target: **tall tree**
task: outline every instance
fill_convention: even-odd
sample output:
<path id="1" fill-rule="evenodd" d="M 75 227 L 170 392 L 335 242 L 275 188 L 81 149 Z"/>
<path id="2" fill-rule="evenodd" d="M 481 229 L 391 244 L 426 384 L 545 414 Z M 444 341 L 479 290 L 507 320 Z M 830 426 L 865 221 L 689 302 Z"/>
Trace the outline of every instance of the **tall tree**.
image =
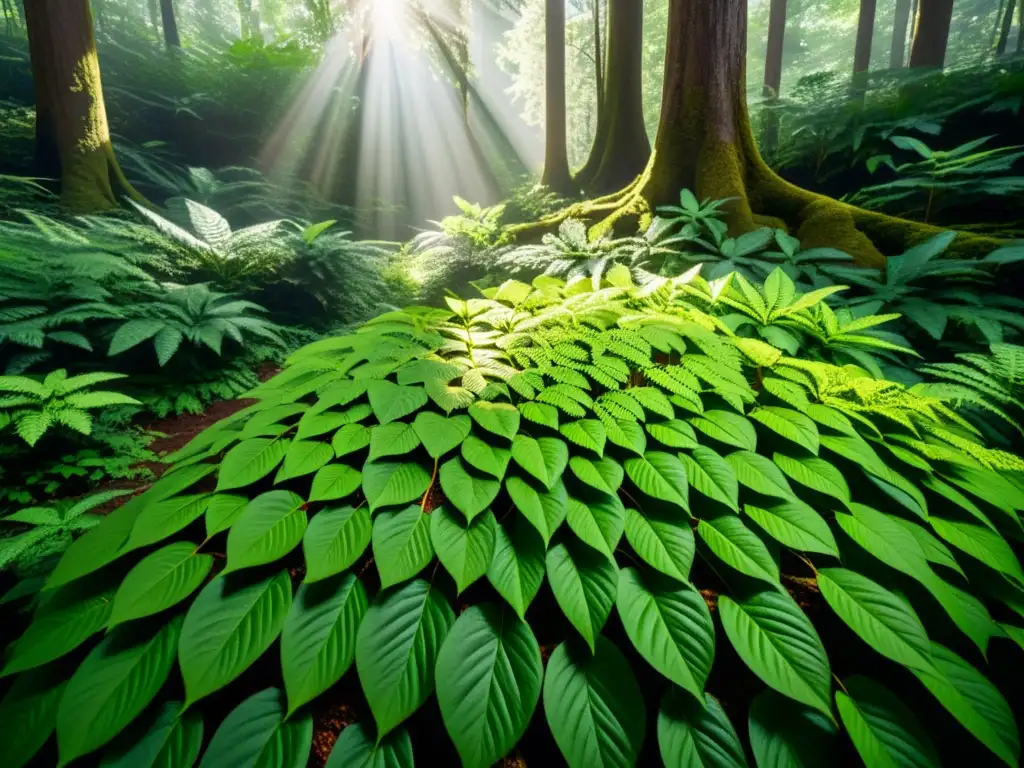
<path id="1" fill-rule="evenodd" d="M 904 67 L 907 32 L 910 18 L 911 0 L 896 0 L 894 15 L 893 32 L 890 54 L 890 70 Z"/>
<path id="2" fill-rule="evenodd" d="M 876 12 L 876 0 L 860 0 L 860 7 L 856 40 L 853 71 L 855 76 L 868 70 L 870 65 L 870 61 Z"/>
<path id="3" fill-rule="evenodd" d="M 160 0 L 148 0 L 148 6 L 150 26 L 152 27 L 155 38 L 158 42 L 161 38 L 160 7 L 159 5 Z"/>
<path id="4" fill-rule="evenodd" d="M 119 194 L 142 199 L 126 180 L 117 162 L 111 141 L 103 96 L 89 0 L 30 0 L 25 6 L 30 51 L 36 94 L 36 125 L 37 159 L 41 162 L 43 173 L 60 177 L 62 202 L 75 212 L 86 213 L 116 207 Z"/>
<path id="5" fill-rule="evenodd" d="M 240 35 L 241 39 L 248 39 L 252 33 L 250 25 L 251 15 L 251 6 L 252 0 L 236 0 L 236 3 L 239 16 L 240 28 Z"/>
<path id="6" fill-rule="evenodd" d="M 1009 0 L 1002 19 L 1000 32 L 996 49 L 996 55 L 999 56 L 1005 54 L 1012 24 L 1013 18 L 1013 14 L 1016 4 L 1016 0 Z"/>
<path id="7" fill-rule="evenodd" d="M 564 194 L 570 193 L 573 187 L 568 164 L 566 133 L 566 112 L 565 5 L 564 0 L 545 0 L 545 161 L 542 182 L 556 192 Z"/>
<path id="8" fill-rule="evenodd" d="M 763 98 L 776 102 L 780 96 L 787 14 L 787 0 L 771 0 L 763 90 Z M 779 121 L 777 112 L 769 106 L 764 112 L 764 121 L 762 135 L 765 148 L 774 150 L 778 142 Z"/>
<path id="9" fill-rule="evenodd" d="M 1024 1 L 1022 1 L 1019 6 L 1018 25 L 1018 35 L 1016 43 L 1016 51 L 1019 53 L 1024 51 Z"/>
<path id="10" fill-rule="evenodd" d="M 953 4 L 954 0 L 919 0 L 914 37 L 910 58 L 910 67 L 931 67 L 940 68 L 944 65 L 945 57 L 952 17 Z"/>
<path id="11" fill-rule="evenodd" d="M 582 188 L 588 187 L 599 169 L 607 143 L 609 128 L 607 118 L 606 94 L 605 49 L 604 41 L 608 38 L 602 34 L 601 13 L 602 0 L 593 0 L 594 52 L 597 111 L 597 118 L 595 135 L 588 158 L 584 165 L 576 174 L 574 182 Z"/>
<path id="12" fill-rule="evenodd" d="M 161 16 L 164 33 L 164 40 L 168 48 L 181 48 L 181 43 L 177 23 L 173 0 L 160 0 Z"/>

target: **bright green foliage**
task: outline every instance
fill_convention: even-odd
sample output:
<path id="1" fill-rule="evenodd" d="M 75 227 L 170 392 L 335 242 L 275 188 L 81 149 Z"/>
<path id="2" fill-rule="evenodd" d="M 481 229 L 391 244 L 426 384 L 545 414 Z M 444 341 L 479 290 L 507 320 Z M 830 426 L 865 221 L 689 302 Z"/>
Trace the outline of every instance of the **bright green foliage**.
<path id="1" fill-rule="evenodd" d="M 113 624 L 100 649 L 134 632 L 181 633 L 172 650 L 184 681 L 186 717 L 202 717 L 214 692 L 236 706 L 199 758 L 201 766 L 303 763 L 309 750 L 311 715 L 339 679 L 358 681 L 373 719 L 345 729 L 328 765 L 411 765 L 421 708 L 435 694 L 445 729 L 465 766 L 487 766 L 512 753 L 530 723 L 546 725 L 569 766 L 629 766 L 659 753 L 667 764 L 746 765 L 746 738 L 759 765 L 829 765 L 830 751 L 853 748 L 870 764 L 932 765 L 931 728 L 908 716 L 909 696 L 932 696 L 963 729 L 947 735 L 1014 766 L 1020 752 L 1010 707 L 977 664 L 993 638 L 1020 637 L 1020 458 L 989 446 L 952 399 L 771 344 L 772 335 L 740 336 L 702 298 L 711 285 L 695 274 L 634 285 L 616 266 L 601 280 L 510 282 L 470 300 L 449 298 L 448 308 L 390 311 L 346 335 L 328 337 L 295 352 L 282 372 L 250 392 L 256 403 L 200 435 L 176 456 L 183 464 L 73 543 L 49 581 L 32 623 L 5 659 L 4 675 L 17 675 L 12 701 L 24 700 L 27 682 Z M 85 661 L 62 694 L 52 679 L 25 706 L 29 723 L 15 738 L 19 755 L 31 755 L 57 722 L 58 741 L 74 756 L 110 744 L 110 755 L 127 755 L 141 738 L 191 756 L 197 720 L 134 720 L 143 701 L 168 704 L 156 675 L 123 706 L 89 731 L 60 723 L 95 662 Z M 745 298 L 801 329 L 824 328 L 822 296 L 792 291 L 779 272 Z M 743 665 L 764 684 L 747 717 L 717 703 L 724 657 Z M 876 682 L 844 671 L 861 662 L 903 665 L 923 683 L 908 696 L 903 675 Z M 280 664 L 283 686 L 240 699 L 255 675 Z M 843 664 L 831 658 L 837 622 L 843 623 Z"/>

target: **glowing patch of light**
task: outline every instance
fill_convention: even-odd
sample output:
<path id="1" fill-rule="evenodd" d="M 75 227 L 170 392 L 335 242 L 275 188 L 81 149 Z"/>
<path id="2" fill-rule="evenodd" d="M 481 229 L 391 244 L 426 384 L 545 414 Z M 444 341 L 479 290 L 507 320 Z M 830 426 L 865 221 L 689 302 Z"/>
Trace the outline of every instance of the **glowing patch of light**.
<path id="1" fill-rule="evenodd" d="M 370 0 L 370 5 L 368 13 L 369 19 L 370 33 L 377 41 L 390 42 L 401 36 L 404 32 L 407 25 L 407 0 Z"/>

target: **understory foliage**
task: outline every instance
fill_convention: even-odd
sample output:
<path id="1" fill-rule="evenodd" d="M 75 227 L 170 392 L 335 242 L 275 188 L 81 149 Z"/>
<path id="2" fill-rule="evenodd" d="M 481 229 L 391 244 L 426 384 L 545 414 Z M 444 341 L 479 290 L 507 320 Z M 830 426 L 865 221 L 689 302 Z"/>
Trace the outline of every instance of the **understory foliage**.
<path id="1" fill-rule="evenodd" d="M 554 743 L 570 767 L 689 764 L 746 765 L 746 743 L 760 765 L 829 763 L 851 748 L 868 764 L 939 765 L 937 741 L 966 755 L 962 764 L 1018 763 L 1019 731 L 987 655 L 994 643 L 1024 642 L 1024 575 L 1015 548 L 1024 501 L 1024 460 L 987 446 L 955 401 L 735 333 L 702 299 L 711 285 L 693 272 L 636 286 L 621 264 L 602 279 L 508 281 L 477 298 L 383 314 L 352 333 L 326 338 L 295 352 L 283 372 L 250 392 L 257 402 L 199 435 L 173 457 L 176 467 L 74 542 L 49 577 L 31 624 L 5 655 L 2 675 L 18 677 L 0 705 L 0 739 L 14 768 L 28 761 L 55 732 L 61 765 L 102 749 L 103 765 L 194 765 L 209 766 L 306 763 L 318 698 L 353 667 L 371 716 L 342 731 L 328 768 L 365 764 L 414 765 L 409 721 L 435 705 L 463 766 L 485 768 L 513 750 Z M 823 295 L 802 296 L 781 269 L 751 289 L 798 324 L 817 326 Z M 745 668 L 761 690 L 747 706 L 720 685 Z M 236 705 L 217 727 L 213 718 L 226 702 Z M 440 760 L 431 750 L 417 754 L 421 765 Z"/>

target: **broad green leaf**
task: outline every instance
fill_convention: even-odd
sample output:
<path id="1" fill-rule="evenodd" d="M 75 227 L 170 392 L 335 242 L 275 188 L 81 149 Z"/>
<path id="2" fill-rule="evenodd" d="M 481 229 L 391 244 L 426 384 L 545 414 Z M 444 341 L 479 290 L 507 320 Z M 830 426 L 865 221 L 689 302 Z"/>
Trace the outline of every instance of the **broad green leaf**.
<path id="1" fill-rule="evenodd" d="M 609 616 L 614 603 L 618 587 L 618 571 L 614 562 L 590 547 L 569 538 L 552 546 L 546 554 L 546 570 L 550 586 L 563 613 L 578 631 L 593 652 L 599 634 Z"/>
<path id="2" fill-rule="evenodd" d="M 822 493 L 833 497 L 845 503 L 851 500 L 850 491 L 845 479 L 840 471 L 833 465 L 824 459 L 817 457 L 804 457 L 794 458 L 776 452 L 773 457 L 774 463 L 791 479 L 800 484 Z"/>
<path id="3" fill-rule="evenodd" d="M 675 688 L 670 688 L 663 697 L 658 717 L 658 740 L 661 756 L 666 766 L 697 766 L 709 768 L 747 768 L 747 763 L 742 743 L 722 707 L 713 696 L 700 694 L 695 702 Z"/>
<path id="4" fill-rule="evenodd" d="M 432 458 L 437 459 L 460 445 L 470 433 L 472 425 L 469 417 L 465 415 L 450 417 L 445 417 L 431 411 L 423 411 L 418 414 L 412 425 L 418 438 Z"/>
<path id="5" fill-rule="evenodd" d="M 648 663 L 665 677 L 700 699 L 714 658 L 715 642 L 714 625 L 705 600 L 694 587 L 655 575 L 644 577 L 632 567 L 620 570 L 616 604 L 625 630 L 635 648 Z"/>
<path id="6" fill-rule="evenodd" d="M 431 485 L 431 476 L 418 462 L 386 462 L 367 462 L 362 469 L 362 488 L 371 512 L 386 506 L 397 506 L 419 500 Z"/>
<path id="7" fill-rule="evenodd" d="M 484 429 L 507 439 L 511 440 L 518 431 L 520 422 L 520 413 L 512 404 L 481 401 L 475 401 L 468 409 L 470 417 Z"/>
<path id="8" fill-rule="evenodd" d="M 373 554 L 380 577 L 382 589 L 410 579 L 426 567 L 433 560 L 434 552 L 430 535 L 430 516 L 424 513 L 418 505 L 412 505 L 401 511 L 391 511 L 380 513 L 373 522 L 372 537 Z"/>
<path id="9" fill-rule="evenodd" d="M 494 549 L 496 521 L 493 514 L 489 511 L 475 518 L 472 523 L 467 524 L 463 518 L 450 512 L 445 505 L 430 513 L 430 533 L 433 546 L 438 558 L 455 581 L 459 593 L 485 574 L 492 559 Z"/>
<path id="10" fill-rule="evenodd" d="M 990 567 L 1020 582 L 1024 582 L 1024 572 L 1016 555 L 1004 538 L 994 531 L 983 526 L 961 521 L 951 520 L 933 515 L 928 519 L 935 533 L 951 545 L 973 557 Z"/>
<path id="11" fill-rule="evenodd" d="M 600 420 L 593 419 L 582 419 L 561 424 L 560 433 L 567 439 L 579 446 L 594 452 L 599 456 L 603 456 L 607 435 L 605 427 Z"/>
<path id="12" fill-rule="evenodd" d="M 19 676 L 0 701 L 0 742 L 3 746 L 4 768 L 22 768 L 48 740 L 55 727 L 59 702 L 67 682 L 64 673 L 55 665 L 29 670 Z"/>
<path id="13" fill-rule="evenodd" d="M 493 446 L 475 435 L 471 435 L 462 443 L 460 452 L 465 465 L 501 480 L 504 476 L 511 458 L 511 451 L 507 448 Z M 449 461 L 445 465 L 453 463 Z"/>
<path id="14" fill-rule="evenodd" d="M 780 580 L 778 566 L 763 542 L 755 533 L 745 526 L 740 518 L 732 515 L 723 515 L 717 518 L 701 520 L 697 529 L 697 533 L 712 552 L 722 561 L 745 575 L 766 581 L 774 585 Z"/>
<path id="15" fill-rule="evenodd" d="M 817 711 L 802 705 L 770 689 L 766 689 L 755 698 L 751 706 L 748 721 L 749 740 L 758 768 L 830 768 L 837 746 L 834 740 L 838 730 L 831 720 Z"/>
<path id="16" fill-rule="evenodd" d="M 944 581 L 935 574 L 931 574 L 930 578 L 924 583 L 925 587 L 941 606 L 960 631 L 974 643 L 982 654 L 986 654 L 990 638 L 999 635 L 998 625 L 993 621 L 985 605 L 975 596 Z"/>
<path id="17" fill-rule="evenodd" d="M 227 546 L 227 564 L 224 574 L 242 569 L 271 563 L 283 557 L 294 549 L 302 540 L 307 524 L 306 502 L 295 493 L 284 491 L 271 491 L 259 495 L 249 503 L 228 533 Z"/>
<path id="18" fill-rule="evenodd" d="M 528 420 L 548 427 L 556 431 L 559 426 L 559 416 L 557 408 L 551 405 L 541 403 L 525 402 L 518 406 L 523 417 Z"/>
<path id="19" fill-rule="evenodd" d="M 525 479 L 510 475 L 505 482 L 505 487 L 514 505 L 519 511 L 541 535 L 546 548 L 556 531 L 566 519 L 569 501 L 564 484 L 558 481 L 551 491 L 539 492 Z"/>
<path id="20" fill-rule="evenodd" d="M 694 535 L 687 521 L 666 520 L 652 515 L 644 515 L 633 509 L 627 509 L 625 524 L 625 535 L 633 549 L 646 563 L 661 572 L 681 582 L 688 581 L 695 551 Z"/>
<path id="21" fill-rule="evenodd" d="M 126 576 L 115 594 L 108 626 L 112 627 L 127 621 L 159 613 L 177 604 L 188 597 L 202 584 L 213 565 L 213 556 L 208 554 L 198 554 L 198 545 L 185 541 L 172 543 L 150 554 L 138 563 Z"/>
<path id="22" fill-rule="evenodd" d="M 329 462 L 334 456 L 334 450 L 329 444 L 311 440 L 293 440 L 290 445 L 284 459 L 283 465 L 275 477 L 275 484 L 291 479 L 313 473 Z"/>
<path id="23" fill-rule="evenodd" d="M 917 540 L 901 526 L 893 522 L 891 518 L 873 509 L 856 503 L 851 505 L 854 514 L 835 513 L 836 521 L 846 534 L 868 552 L 883 563 L 923 583 L 929 581 L 933 576 Z"/>
<path id="24" fill-rule="evenodd" d="M 436 659 L 440 648 L 455 619 L 454 613 L 441 593 L 423 580 L 415 580 L 394 589 L 383 591 L 375 597 L 358 631 L 356 642 L 356 664 L 361 684 L 378 726 L 378 740 L 385 736 L 419 708 L 433 691 Z"/>
<path id="25" fill-rule="evenodd" d="M 866 765 L 882 768 L 937 768 L 941 765 L 938 754 L 927 733 L 909 708 L 885 687 L 866 677 L 854 676 L 844 681 L 845 691 L 837 690 L 835 696 L 839 715 L 859 755 Z"/>
<path id="26" fill-rule="evenodd" d="M 753 424 L 745 416 L 724 410 L 713 410 L 705 412 L 702 416 L 690 418 L 690 424 L 702 433 L 723 444 L 750 451 L 755 451 L 757 439 Z"/>
<path id="27" fill-rule="evenodd" d="M 497 591 L 521 618 L 525 618 L 526 611 L 542 585 L 545 571 L 545 543 L 535 529 L 519 516 L 515 516 L 509 525 L 495 525 L 495 539 L 493 555 L 487 571 L 487 578 Z"/>
<path id="28" fill-rule="evenodd" d="M 339 463 L 333 463 L 319 469 L 313 479 L 309 498 L 310 502 L 337 500 L 349 496 L 360 488 L 362 479 L 359 471 L 345 464 Z"/>
<path id="29" fill-rule="evenodd" d="M 207 536 L 211 537 L 230 528 L 241 514 L 249 501 L 247 497 L 236 494 L 216 494 L 209 498 L 206 508 L 205 521 Z"/>
<path id="30" fill-rule="evenodd" d="M 685 468 L 679 460 L 671 454 L 649 450 L 643 457 L 626 459 L 624 464 L 626 473 L 637 488 L 650 497 L 674 504 L 688 511 L 688 484 Z"/>
<path id="31" fill-rule="evenodd" d="M 439 474 L 441 487 L 448 501 L 460 511 L 469 522 L 489 507 L 499 493 L 501 486 L 500 480 L 490 477 L 471 474 L 460 457 L 455 457 L 441 465 Z"/>
<path id="32" fill-rule="evenodd" d="M 722 594 L 718 604 L 722 623 L 728 638 L 745 664 L 768 686 L 793 699 L 816 709 L 831 717 L 830 696 L 831 679 L 829 663 L 820 639 L 810 621 L 787 593 L 774 589 L 765 589 L 738 601 Z"/>
<path id="33" fill-rule="evenodd" d="M 740 484 L 758 493 L 768 496 L 784 499 L 796 499 L 795 495 L 785 476 L 781 471 L 771 460 L 764 456 L 750 451 L 741 450 L 732 452 L 725 459 L 733 469 Z"/>
<path id="34" fill-rule="evenodd" d="M 343 729 L 329 755 L 325 768 L 414 768 L 413 747 L 407 732 L 403 729 L 393 731 L 377 743 L 365 726 L 359 723 L 355 723 Z"/>
<path id="35" fill-rule="evenodd" d="M 291 439 L 281 438 L 252 438 L 241 442 L 228 451 L 221 463 L 218 477 L 217 490 L 221 491 L 244 487 L 252 484 L 271 473 L 283 461 L 291 443 Z"/>
<path id="36" fill-rule="evenodd" d="M 598 410 L 598 415 L 605 429 L 608 441 L 633 453 L 642 456 L 646 450 L 647 443 L 645 434 L 642 427 L 637 422 L 623 419 L 617 419 L 609 415 L 604 410 Z"/>
<path id="37" fill-rule="evenodd" d="M 934 671 L 915 669 L 911 670 L 936 698 L 963 726 L 1006 764 L 1016 767 L 1020 754 L 1019 734 L 1013 713 L 1006 701 L 992 683 L 974 667 L 945 647 L 933 642 L 931 647 Z"/>
<path id="38" fill-rule="evenodd" d="M 353 573 L 335 575 L 314 584 L 306 583 L 299 588 L 281 631 L 281 660 L 284 684 L 287 695 L 289 715 L 328 689 L 343 676 L 354 660 L 356 632 L 368 609 L 368 600 L 364 586 Z"/>
<path id="39" fill-rule="evenodd" d="M 744 505 L 744 513 L 772 538 L 784 545 L 801 551 L 814 552 L 839 557 L 839 551 L 831 530 L 823 518 L 809 505 L 795 499 L 788 501 L 782 501 L 765 508 L 749 505 Z"/>
<path id="40" fill-rule="evenodd" d="M 372 428 L 359 424 L 347 424 L 339 429 L 332 438 L 332 447 L 334 448 L 336 457 L 340 458 L 346 455 L 357 452 L 369 446 L 372 435 Z"/>
<path id="41" fill-rule="evenodd" d="M 646 716 L 643 696 L 627 660 L 612 642 L 600 636 L 592 653 L 582 646 L 561 643 L 548 660 L 543 689 L 544 711 L 549 727 L 562 754 L 570 768 L 627 768 L 636 764 L 642 745 L 646 728 Z"/>
<path id="42" fill-rule="evenodd" d="M 106 744 L 142 712 L 164 684 L 173 666 L 182 621 L 180 616 L 163 625 L 156 633 L 136 631 L 135 627 L 122 627 L 110 633 L 84 660 L 69 681 L 60 700 L 56 720 L 57 739 L 61 766 Z"/>
<path id="43" fill-rule="evenodd" d="M 574 456 L 569 461 L 569 465 L 576 477 L 582 482 L 608 495 L 616 495 L 621 484 L 624 476 L 624 470 L 618 462 L 608 457 L 594 460 L 579 456 Z"/>
<path id="44" fill-rule="evenodd" d="M 413 425 L 402 422 L 393 422 L 389 424 L 372 427 L 368 458 L 371 461 L 385 457 L 409 454 L 419 446 L 421 441 Z M 426 411 L 419 415 L 427 415 Z"/>
<path id="45" fill-rule="evenodd" d="M 570 497 L 566 517 L 567 524 L 581 540 L 610 559 L 614 559 L 614 552 L 622 536 L 625 524 L 626 511 L 620 499 L 614 495 L 605 495 L 598 498 L 591 498 L 586 503 Z"/>
<path id="46" fill-rule="evenodd" d="M 272 576 L 257 580 L 246 574 L 216 577 L 201 591 L 186 614 L 179 641 L 178 656 L 186 693 L 186 707 L 234 680 L 268 649 L 280 632 L 292 601 L 291 583 L 287 571 L 282 570 Z"/>
<path id="47" fill-rule="evenodd" d="M 859 573 L 841 568 L 826 568 L 818 571 L 818 586 L 829 605 L 844 622 L 874 650 L 884 656 L 908 667 L 928 669 L 932 668 L 929 640 L 923 626 L 911 607 L 905 600 Z"/>
<path id="48" fill-rule="evenodd" d="M 698 445 L 693 428 L 684 421 L 677 419 L 655 423 L 648 423 L 645 428 L 653 439 L 670 448 L 683 449 L 693 449 Z"/>
<path id="49" fill-rule="evenodd" d="M 303 547 L 306 565 L 305 583 L 313 583 L 342 572 L 354 564 L 364 552 L 371 539 L 372 523 L 369 515 L 364 506 L 356 507 L 347 506 L 325 509 L 318 513 L 310 520 L 303 537 Z"/>
<path id="50" fill-rule="evenodd" d="M 100 768 L 191 768 L 198 757 L 202 745 L 203 731 L 203 722 L 197 711 L 192 710 L 182 713 L 182 702 L 172 701 L 138 719 L 105 750 Z"/>
<path id="51" fill-rule="evenodd" d="M 385 425 L 410 414 L 416 411 L 428 402 L 427 392 L 421 386 L 402 386 L 386 380 L 377 380 L 367 383 L 367 392 L 371 407 L 380 424 Z"/>
<path id="52" fill-rule="evenodd" d="M 693 450 L 691 454 L 680 453 L 679 458 L 685 468 L 687 477 L 691 487 L 706 496 L 726 506 L 734 511 L 739 512 L 738 502 L 739 486 L 735 474 L 729 464 L 718 454 L 710 448 L 699 446 Z"/>
<path id="53" fill-rule="evenodd" d="M 455 745 L 466 768 L 488 768 L 514 748 L 526 730 L 540 697 L 543 672 L 539 647 L 529 626 L 510 612 L 489 604 L 473 606 L 462 613 L 449 632 L 436 659 L 437 696 L 444 724 Z"/>
<path id="54" fill-rule="evenodd" d="M 565 443 L 557 438 L 547 437 L 536 439 L 523 435 L 516 435 L 513 441 L 511 453 L 513 458 L 519 466 L 542 483 L 550 490 L 563 473 L 569 460 L 569 452 Z"/>
<path id="55" fill-rule="evenodd" d="M 819 434 L 816 424 L 807 416 L 792 409 L 775 406 L 762 406 L 751 412 L 750 417 L 759 422 L 777 434 L 817 455 L 819 448 Z"/>
<path id="56" fill-rule="evenodd" d="M 942 565 L 964 575 L 963 571 L 950 550 L 935 536 L 916 523 L 892 516 L 893 520 L 913 536 L 918 542 L 928 563 Z"/>
<path id="57" fill-rule="evenodd" d="M 298 423 L 295 436 L 297 440 L 304 440 L 322 435 L 329 432 L 336 432 L 339 428 L 353 423 L 353 417 L 359 412 L 352 408 L 345 412 L 327 411 L 309 411 L 305 413 Z"/>
<path id="58" fill-rule="evenodd" d="M 214 734 L 198 768 L 206 768 L 300 768 L 306 765 L 312 741 L 313 731 L 312 716 L 308 713 L 300 717 L 286 719 L 285 695 L 277 688 L 269 688 L 250 696 L 228 714 Z"/>
<path id="59" fill-rule="evenodd" d="M 132 529 L 126 546 L 127 550 L 137 549 L 159 542 L 180 531 L 204 514 L 211 497 L 203 494 L 190 494 L 155 502 L 145 507 L 138 516 Z"/>

